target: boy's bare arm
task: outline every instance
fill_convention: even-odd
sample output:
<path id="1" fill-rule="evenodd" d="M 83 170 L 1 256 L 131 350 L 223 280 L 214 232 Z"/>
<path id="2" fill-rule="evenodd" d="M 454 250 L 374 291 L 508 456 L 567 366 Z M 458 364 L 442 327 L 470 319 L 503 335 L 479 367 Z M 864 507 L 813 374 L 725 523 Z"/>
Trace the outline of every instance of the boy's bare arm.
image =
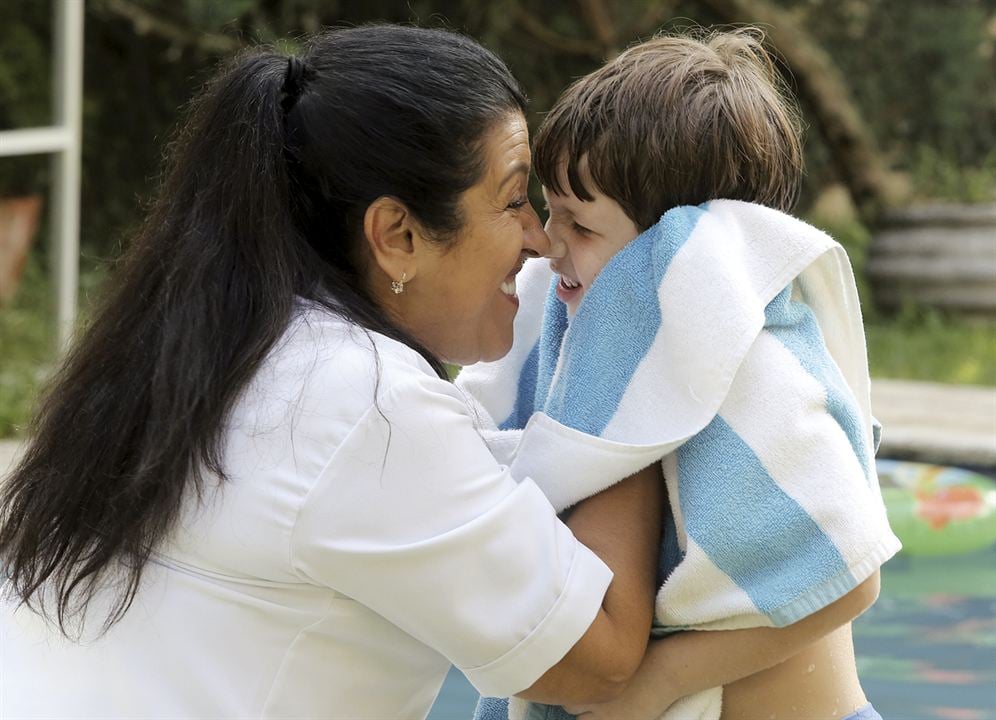
<path id="1" fill-rule="evenodd" d="M 566 522 L 576 537 L 593 551 L 612 569 L 614 576 L 597 617 L 586 633 L 562 660 L 519 696 L 530 700 L 552 704 L 604 701 L 616 696 L 626 687 L 644 657 L 652 620 L 657 557 L 660 545 L 660 526 L 664 495 L 660 464 L 656 463 L 575 506 Z"/>
<path id="2" fill-rule="evenodd" d="M 819 611 L 787 627 L 716 631 L 693 631 L 681 633 L 651 642 L 644 660 L 629 686 L 621 695 L 608 703 L 585 705 L 568 705 L 567 709 L 574 714 L 586 713 L 585 720 L 625 717 L 634 720 L 655 720 L 673 703 L 683 697 L 711 688 L 726 685 L 784 662 L 811 644 L 852 620 L 870 607 L 878 597 L 880 578 L 877 570 L 873 575 L 846 595 Z"/>

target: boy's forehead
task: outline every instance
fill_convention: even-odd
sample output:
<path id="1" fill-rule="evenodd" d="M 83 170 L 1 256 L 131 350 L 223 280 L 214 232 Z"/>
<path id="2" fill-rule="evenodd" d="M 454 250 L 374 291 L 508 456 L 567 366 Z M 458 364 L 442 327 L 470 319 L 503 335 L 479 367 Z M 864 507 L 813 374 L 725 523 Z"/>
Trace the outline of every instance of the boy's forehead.
<path id="1" fill-rule="evenodd" d="M 559 193 L 544 185 L 542 189 L 543 194 L 548 206 L 551 210 L 555 209 L 559 211 L 563 211 L 573 213 L 575 205 L 580 205 L 582 201 L 573 194 L 568 187 L 564 188 L 567 194 Z"/>

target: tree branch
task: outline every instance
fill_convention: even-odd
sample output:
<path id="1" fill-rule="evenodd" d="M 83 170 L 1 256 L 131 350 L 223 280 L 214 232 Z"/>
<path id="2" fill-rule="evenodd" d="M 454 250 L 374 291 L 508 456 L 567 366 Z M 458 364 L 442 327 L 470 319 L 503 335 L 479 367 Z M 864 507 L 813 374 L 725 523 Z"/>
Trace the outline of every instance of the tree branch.
<path id="1" fill-rule="evenodd" d="M 624 36 L 628 38 L 648 38 L 655 34 L 666 19 L 673 15 L 677 5 L 676 0 L 659 1 L 661 2 L 652 3 L 637 20 L 628 26 Z"/>
<path id="2" fill-rule="evenodd" d="M 831 57 L 792 14 L 769 0 L 704 0 L 705 4 L 726 20 L 732 22 L 750 21 L 765 28 L 769 38 L 789 67 L 797 85 L 799 97 L 811 108 L 816 125 L 831 151 L 831 157 L 854 202 L 868 222 L 873 224 L 880 211 L 898 200 L 896 192 L 888 183 L 885 160 L 878 149 L 874 136 L 862 116 L 841 73 Z"/>
<path id="3" fill-rule="evenodd" d="M 569 54 L 586 56 L 596 59 L 601 59 L 599 54 L 591 42 L 563 35 L 552 30 L 543 22 L 529 13 L 517 3 L 513 3 L 510 7 L 514 20 L 529 34 L 535 39 L 552 49 Z"/>
<path id="4" fill-rule="evenodd" d="M 602 0 L 578 0 L 582 14 L 588 27 L 596 38 L 606 59 L 611 59 L 618 54 L 618 38 L 615 26 L 608 9 Z"/>
<path id="5" fill-rule="evenodd" d="M 200 32 L 192 28 L 158 16 L 149 10 L 126 0 L 102 0 L 94 5 L 102 12 L 122 18 L 130 22 L 135 32 L 140 36 L 153 35 L 179 45 L 192 48 L 206 54 L 230 54 L 244 47 L 244 42 L 234 37 L 220 34 Z"/>

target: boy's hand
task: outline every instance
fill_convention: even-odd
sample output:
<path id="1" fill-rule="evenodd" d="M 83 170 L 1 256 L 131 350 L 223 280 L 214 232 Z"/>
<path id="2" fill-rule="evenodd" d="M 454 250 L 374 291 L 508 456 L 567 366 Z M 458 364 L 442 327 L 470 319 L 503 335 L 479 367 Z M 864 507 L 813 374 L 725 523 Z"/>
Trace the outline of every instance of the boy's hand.
<path id="1" fill-rule="evenodd" d="M 625 690 L 616 698 L 606 703 L 571 705 L 565 706 L 566 710 L 581 720 L 658 720 L 672 703 L 680 699 L 667 688 L 666 680 L 659 673 L 644 671 L 651 668 L 641 667 Z"/>

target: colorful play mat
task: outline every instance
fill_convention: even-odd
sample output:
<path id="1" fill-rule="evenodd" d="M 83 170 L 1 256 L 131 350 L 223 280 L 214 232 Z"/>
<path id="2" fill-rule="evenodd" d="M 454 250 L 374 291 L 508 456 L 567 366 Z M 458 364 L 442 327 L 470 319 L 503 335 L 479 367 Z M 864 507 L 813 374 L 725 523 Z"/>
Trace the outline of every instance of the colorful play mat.
<path id="1" fill-rule="evenodd" d="M 950 555 L 978 551 L 996 544 L 996 482 L 982 474 L 961 468 L 891 460 L 878 460 L 877 464 L 881 488 L 891 526 L 903 544 L 903 553 L 914 556 Z"/>

